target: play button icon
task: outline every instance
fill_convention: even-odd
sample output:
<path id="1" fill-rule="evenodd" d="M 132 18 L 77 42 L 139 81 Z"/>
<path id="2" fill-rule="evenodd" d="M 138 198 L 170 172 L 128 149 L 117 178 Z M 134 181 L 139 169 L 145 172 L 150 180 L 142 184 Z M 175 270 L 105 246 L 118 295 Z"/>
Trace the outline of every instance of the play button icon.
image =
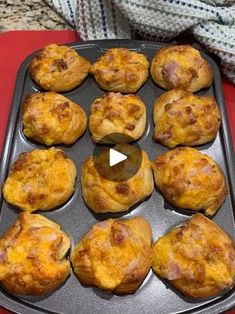
<path id="1" fill-rule="evenodd" d="M 138 171 L 141 165 L 142 161 L 142 151 L 137 143 L 128 144 L 134 141 L 133 139 L 126 135 L 121 133 L 115 133 L 115 134 L 108 135 L 117 140 L 116 143 L 108 145 L 96 145 L 93 154 L 93 160 L 95 168 L 99 175 L 108 180 L 118 182 L 122 182 L 128 180 L 135 175 Z M 107 143 L 107 139 L 103 138 L 103 143 Z"/>
<path id="2" fill-rule="evenodd" d="M 127 159 L 128 157 L 122 153 L 121 153 L 114 149 L 110 148 L 109 151 L 109 164 L 111 167 Z"/>

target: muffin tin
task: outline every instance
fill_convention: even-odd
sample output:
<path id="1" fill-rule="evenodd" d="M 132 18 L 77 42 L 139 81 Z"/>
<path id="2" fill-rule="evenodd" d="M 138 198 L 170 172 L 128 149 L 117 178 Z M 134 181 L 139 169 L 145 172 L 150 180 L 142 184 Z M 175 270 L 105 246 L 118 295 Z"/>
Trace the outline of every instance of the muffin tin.
<path id="1" fill-rule="evenodd" d="M 81 286 L 72 271 L 69 279 L 58 289 L 52 294 L 38 298 L 11 296 L 1 288 L 0 295 L 0 305 L 18 313 L 30 314 L 37 313 L 82 313 L 86 314 L 91 313 L 101 314 L 110 313 L 146 313 L 151 314 L 159 313 L 163 314 L 174 313 L 219 313 L 235 305 L 235 288 L 224 295 L 212 299 L 194 300 L 180 296 L 176 291 L 150 271 L 142 285 L 135 294 L 126 296 L 109 295 L 95 288 Z M 127 218 L 140 215 L 148 220 L 152 228 L 154 241 L 172 228 L 180 224 L 192 214 L 175 208 L 166 202 L 161 194 L 155 189 L 150 197 L 127 212 L 116 214 L 95 214 L 86 207 L 82 197 L 80 181 L 82 163 L 85 158 L 93 153 L 94 146 L 88 128 L 84 135 L 75 144 L 68 146 L 58 145 L 68 156 L 74 160 L 78 171 L 75 193 L 64 205 L 59 207 L 54 210 L 40 213 L 60 224 L 65 232 L 71 237 L 72 247 L 89 229 L 95 222 L 110 218 Z M 224 204 L 212 219 L 235 239 L 235 224 L 234 220 L 235 198 L 235 163 L 223 96 L 219 69 L 215 62 L 207 55 L 202 53 L 203 57 L 207 59 L 211 65 L 214 73 L 214 84 L 208 89 L 202 90 L 196 95 L 213 95 L 216 99 L 222 113 L 222 124 L 215 140 L 211 143 L 198 146 L 197 149 L 213 157 L 224 171 L 228 184 L 229 191 Z M 30 77 L 27 67 L 35 54 L 28 56 L 22 64 L 18 74 L 12 106 L 1 163 L 0 174 L 0 184 L 4 182 L 8 174 L 10 165 L 16 160 L 21 152 L 28 151 L 38 148 L 45 149 L 46 147 L 26 139 L 22 133 L 21 110 L 21 104 L 26 96 L 40 90 Z M 102 41 L 92 41 L 70 44 L 69 46 L 73 48 L 92 63 L 106 50 L 113 47 L 125 47 L 143 53 L 151 61 L 157 49 L 162 48 L 165 44 L 154 42 L 127 40 L 106 40 Z M 165 91 L 157 87 L 149 76 L 148 80 L 145 84 L 137 93 L 146 104 L 148 120 L 144 134 L 138 142 L 142 149 L 146 150 L 151 160 L 168 149 L 152 141 L 153 127 L 153 106 L 154 100 Z M 89 76 L 81 86 L 69 92 L 62 94 L 81 105 L 89 117 L 90 107 L 94 99 L 102 95 L 104 91 L 100 89 L 93 78 Z M 7 203 L 1 195 L 0 236 L 15 220 L 19 211 Z"/>

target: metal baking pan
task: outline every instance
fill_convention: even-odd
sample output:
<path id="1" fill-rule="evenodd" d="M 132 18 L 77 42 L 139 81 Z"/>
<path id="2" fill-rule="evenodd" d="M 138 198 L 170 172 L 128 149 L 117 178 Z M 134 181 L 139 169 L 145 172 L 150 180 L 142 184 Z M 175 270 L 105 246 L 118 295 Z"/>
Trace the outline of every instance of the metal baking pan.
<path id="1" fill-rule="evenodd" d="M 0 290 L 0 304 L 4 307 L 16 312 L 25 314 L 44 313 L 64 313 L 68 314 L 87 313 L 126 313 L 130 314 L 147 313 L 151 314 L 186 313 L 219 313 L 235 305 L 235 288 L 225 295 L 210 299 L 197 301 L 180 296 L 167 284 L 150 271 L 144 282 L 134 295 L 122 296 L 109 295 L 97 289 L 83 287 L 72 272 L 68 280 L 53 293 L 48 296 L 39 298 L 20 298 L 9 295 L 4 290 Z M 208 89 L 199 91 L 198 95 L 213 95 L 216 99 L 222 114 L 222 124 L 216 139 L 211 143 L 196 147 L 201 151 L 213 157 L 223 170 L 228 182 L 229 192 L 222 207 L 212 219 L 230 234 L 235 241 L 234 215 L 235 203 L 235 164 L 230 133 L 222 91 L 220 72 L 218 67 L 211 57 L 202 53 L 211 65 L 214 73 L 214 84 Z M 82 197 L 80 184 L 81 166 L 85 157 L 92 154 L 94 147 L 87 129 L 83 137 L 72 146 L 59 146 L 76 163 L 78 174 L 75 193 L 64 205 L 54 210 L 41 213 L 44 215 L 62 225 L 63 229 L 71 236 L 72 246 L 99 220 L 118 216 L 105 214 L 92 214 L 85 205 Z M 16 82 L 14 95 L 0 168 L 0 184 L 4 182 L 8 174 L 10 165 L 16 160 L 21 152 L 46 147 L 35 143 L 25 138 L 22 133 L 21 114 L 21 105 L 26 96 L 41 89 L 31 80 L 28 70 L 29 63 L 35 54 L 28 56 L 21 65 Z M 140 204 L 132 212 L 117 215 L 127 218 L 139 215 L 143 216 L 151 223 L 154 241 L 173 227 L 181 223 L 191 215 L 175 209 L 164 201 L 163 196 L 154 190 L 150 198 Z M 165 45 L 161 43 L 154 42 L 127 40 L 103 40 L 74 43 L 69 45 L 92 63 L 106 50 L 112 47 L 125 47 L 143 53 L 151 61 L 157 49 Z M 155 85 L 150 76 L 147 82 L 138 92 L 145 103 L 147 108 L 148 121 L 144 135 L 138 142 L 142 149 L 146 150 L 151 160 L 168 149 L 152 141 L 153 127 L 152 113 L 154 100 L 165 91 Z M 94 99 L 104 93 L 98 86 L 90 75 L 81 86 L 63 95 L 80 104 L 89 116 L 90 106 Z M 5 202 L 1 195 L 0 204 L 0 237 L 16 218 L 19 211 Z"/>

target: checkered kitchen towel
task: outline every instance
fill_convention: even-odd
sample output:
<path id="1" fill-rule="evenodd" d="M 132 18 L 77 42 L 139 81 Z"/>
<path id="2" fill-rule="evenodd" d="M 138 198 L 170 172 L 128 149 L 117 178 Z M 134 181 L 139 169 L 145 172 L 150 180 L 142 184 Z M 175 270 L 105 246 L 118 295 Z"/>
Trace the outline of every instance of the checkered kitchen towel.
<path id="1" fill-rule="evenodd" d="M 125 38 L 135 38 L 136 34 L 144 39 L 163 41 L 169 41 L 185 30 L 190 30 L 193 35 L 210 51 L 220 57 L 222 68 L 227 77 L 235 83 L 235 0 L 45 0 L 68 20 L 72 25 L 76 26 L 78 32 L 81 38 L 85 40 L 100 39 Z"/>

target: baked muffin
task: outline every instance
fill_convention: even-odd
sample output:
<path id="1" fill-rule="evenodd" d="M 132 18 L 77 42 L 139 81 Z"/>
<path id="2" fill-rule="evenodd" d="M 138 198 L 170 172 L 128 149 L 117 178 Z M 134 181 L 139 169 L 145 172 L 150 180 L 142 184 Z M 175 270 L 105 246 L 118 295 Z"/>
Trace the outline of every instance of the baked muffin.
<path id="1" fill-rule="evenodd" d="M 213 73 L 211 68 L 209 64 L 206 60 L 202 58 L 200 52 L 196 49 L 188 45 L 180 45 L 176 46 L 171 46 L 159 49 L 156 53 L 152 61 L 151 66 L 151 74 L 153 79 L 156 84 L 165 89 L 169 90 L 177 87 L 191 92 L 195 92 L 203 88 L 207 88 L 212 84 L 213 80 Z"/>
<path id="2" fill-rule="evenodd" d="M 116 294 L 125 294 L 134 293 L 142 283 L 151 266 L 152 260 L 151 237 L 151 227 L 145 219 L 141 217 L 137 217 L 127 220 L 111 219 L 95 224 L 85 236 L 76 244 L 71 257 L 71 261 L 76 275 L 82 284 L 91 286 L 95 286 L 108 292 Z"/>
<path id="3" fill-rule="evenodd" d="M 7 202 L 19 208 L 24 211 L 33 212 L 39 209 L 42 210 L 48 210 L 62 204 L 69 199 L 74 190 L 75 181 L 77 172 L 74 162 L 65 155 L 63 151 L 53 148 L 46 150 L 39 150 L 39 149 L 28 152 L 21 153 L 18 159 L 11 165 L 10 173 L 3 186 L 3 194 Z"/>
<path id="4" fill-rule="evenodd" d="M 136 140 L 140 138 L 143 134 L 145 129 L 146 121 L 146 109 L 145 105 L 142 101 L 139 96 L 131 94 L 125 95 L 118 93 L 110 92 L 95 100 L 91 107 L 91 113 L 89 122 L 89 126 L 93 142 L 116 143 L 115 138 L 113 140 L 112 137 L 108 138 L 108 135 L 117 133 L 121 133 L 130 137 L 130 140 Z"/>
<path id="5" fill-rule="evenodd" d="M 23 125 L 23 132 L 27 138 L 28 137 L 36 141 L 47 145 L 60 144 L 72 144 L 84 133 L 87 123 L 87 118 L 85 112 L 80 106 L 61 95 L 54 92 L 45 92 L 43 93 L 34 93 L 26 98 L 23 104 L 23 113 L 22 117 Z"/>
<path id="6" fill-rule="evenodd" d="M 197 151 L 196 149 L 187 147 L 182 147 L 180 148 L 176 148 L 157 157 L 153 163 L 152 163 L 155 181 L 156 184 L 161 191 L 166 200 L 174 206 L 185 209 L 190 209 L 196 211 L 203 210 L 206 215 L 214 215 L 224 201 L 227 191 L 227 187 L 223 172 L 215 161 L 210 157 Z"/>
<path id="7" fill-rule="evenodd" d="M 235 251 L 234 244 L 228 234 L 212 221 L 200 214 L 196 214 L 190 219 L 184 222 L 182 226 L 173 229 L 164 236 L 159 238 L 153 246 L 153 261 L 152 268 L 157 275 L 168 280 L 172 285 L 184 295 L 195 298 L 200 298 L 211 297 L 227 291 L 233 287 L 235 282 Z"/>
<path id="8" fill-rule="evenodd" d="M 144 84 L 148 77 L 148 73 L 149 63 L 145 55 L 129 50 L 125 48 L 112 48 L 105 52 L 90 68 L 90 72 L 94 77 L 96 81 L 100 86 L 103 90 L 125 93 L 134 93 Z"/>
<path id="9" fill-rule="evenodd" d="M 39 87 L 45 90 L 60 92 L 64 92 L 69 91 L 80 85 L 88 75 L 90 67 L 90 64 L 88 60 L 81 56 L 73 49 L 69 47 L 65 46 L 59 46 L 55 44 L 50 44 L 45 47 L 33 58 L 29 65 L 29 71 L 33 80 L 39 85 Z"/>
<path id="10" fill-rule="evenodd" d="M 70 273 L 70 263 L 65 256 L 70 247 L 70 239 L 61 229 L 59 225 L 48 219 L 40 215 L 25 213 L 21 213 L 16 221 L 7 231 L 0 240 L 0 283 L 10 294 L 39 296 L 50 292 L 54 290 L 66 280 Z"/>
<path id="11" fill-rule="evenodd" d="M 92 156 L 87 158 L 84 162 L 82 168 L 82 176 L 81 180 L 83 197 L 88 207 L 97 213 L 116 212 L 124 212 L 137 203 L 143 200 L 152 193 L 154 185 L 151 164 L 145 151 L 141 151 L 139 156 L 133 153 L 129 163 L 121 162 L 114 167 L 110 167 L 107 160 L 108 151 L 104 150 L 97 157 L 93 158 Z M 115 150 L 125 154 L 133 149 L 131 145 L 125 146 L 125 144 L 119 144 L 114 147 Z M 129 174 L 136 166 L 139 162 L 139 168 L 137 167 L 137 172 L 125 180 L 121 179 L 122 175 Z M 115 172 L 117 175 L 117 180 L 110 180 L 109 177 L 115 177 Z M 100 175 L 101 171 L 105 176 Z M 118 179 L 120 175 L 120 181 Z"/>
<path id="12" fill-rule="evenodd" d="M 220 111 L 214 98 L 209 96 L 196 96 L 189 92 L 184 91 L 180 89 L 173 89 L 173 90 L 166 92 L 157 99 L 154 104 L 154 125 L 155 123 L 154 139 L 169 148 L 173 148 L 178 145 L 182 144 L 183 145 L 192 146 L 206 143 L 211 141 L 216 137 L 221 121 Z"/>

